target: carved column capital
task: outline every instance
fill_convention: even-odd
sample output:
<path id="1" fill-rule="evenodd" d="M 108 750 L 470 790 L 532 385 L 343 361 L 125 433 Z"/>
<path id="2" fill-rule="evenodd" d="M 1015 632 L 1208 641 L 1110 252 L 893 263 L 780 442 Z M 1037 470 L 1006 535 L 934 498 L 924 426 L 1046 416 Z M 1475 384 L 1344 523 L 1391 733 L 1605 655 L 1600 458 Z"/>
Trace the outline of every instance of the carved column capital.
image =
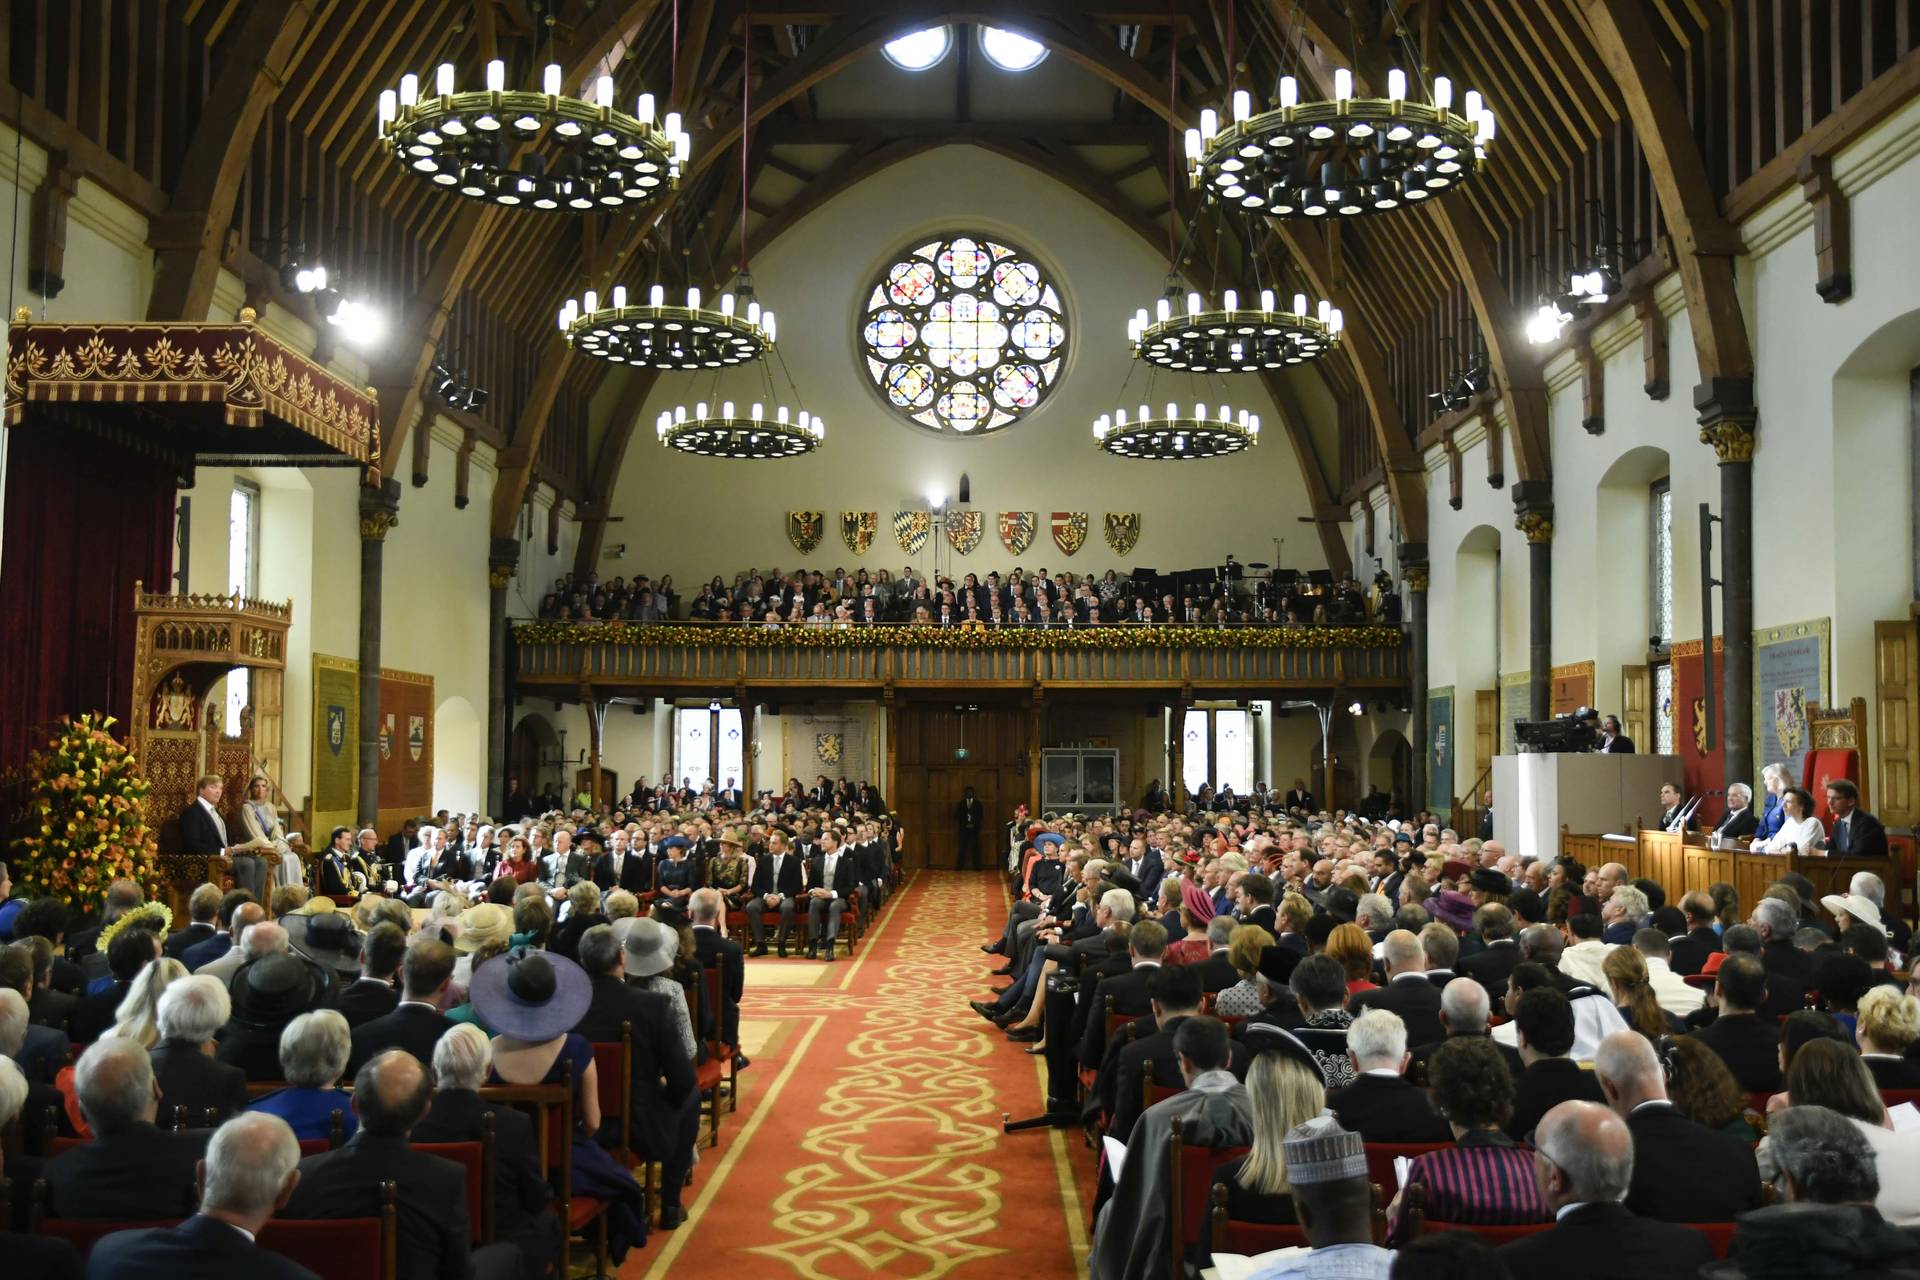
<path id="1" fill-rule="evenodd" d="M 1523 533 L 1528 543 L 1546 543 L 1551 541 L 1553 536 L 1553 523 L 1550 511 L 1527 511 L 1519 514 L 1516 518 L 1516 528 Z"/>
<path id="2" fill-rule="evenodd" d="M 1525 535 L 1527 542 L 1535 544 L 1550 543 L 1553 536 L 1553 506 L 1551 485 L 1544 481 L 1522 481 L 1512 486 L 1516 517 L 1516 528 Z"/>
<path id="3" fill-rule="evenodd" d="M 387 532 L 398 524 L 397 510 L 400 493 L 398 482 L 386 480 L 375 486 L 364 486 L 360 492 L 359 508 L 361 537 L 365 541 L 383 542 Z"/>
<path id="4" fill-rule="evenodd" d="M 1751 463 L 1756 442 L 1758 410 L 1754 399 L 1754 378 L 1750 375 L 1714 377 L 1696 386 L 1694 396 L 1701 441 L 1713 448 L 1721 464 Z"/>
<path id="5" fill-rule="evenodd" d="M 1425 564 L 1402 564 L 1402 582 L 1409 593 L 1425 593 L 1429 587 L 1429 566 Z"/>
<path id="6" fill-rule="evenodd" d="M 489 585 L 496 590 L 504 590 L 510 583 L 516 572 L 519 558 L 519 543 L 515 537 L 492 537 L 489 555 Z"/>

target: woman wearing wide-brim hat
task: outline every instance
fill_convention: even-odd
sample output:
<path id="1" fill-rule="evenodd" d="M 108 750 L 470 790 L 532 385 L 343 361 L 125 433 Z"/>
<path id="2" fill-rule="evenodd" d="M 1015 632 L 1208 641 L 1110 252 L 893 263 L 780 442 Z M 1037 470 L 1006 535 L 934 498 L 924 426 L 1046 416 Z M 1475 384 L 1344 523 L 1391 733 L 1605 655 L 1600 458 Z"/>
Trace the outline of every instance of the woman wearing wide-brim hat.
<path id="1" fill-rule="evenodd" d="M 483 963 L 474 971 L 469 996 L 478 1022 L 495 1030 L 493 1078 L 498 1084 L 529 1085 L 556 1083 L 566 1077 L 573 1085 L 575 1126 L 571 1144 L 572 1193 L 608 1200 L 608 1248 L 616 1265 L 630 1248 L 646 1243 L 645 1194 L 632 1174 L 594 1141 L 601 1122 L 597 1076 L 591 1044 L 574 1030 L 591 1004 L 591 985 L 587 973 L 571 960 L 539 951 L 517 948 Z"/>

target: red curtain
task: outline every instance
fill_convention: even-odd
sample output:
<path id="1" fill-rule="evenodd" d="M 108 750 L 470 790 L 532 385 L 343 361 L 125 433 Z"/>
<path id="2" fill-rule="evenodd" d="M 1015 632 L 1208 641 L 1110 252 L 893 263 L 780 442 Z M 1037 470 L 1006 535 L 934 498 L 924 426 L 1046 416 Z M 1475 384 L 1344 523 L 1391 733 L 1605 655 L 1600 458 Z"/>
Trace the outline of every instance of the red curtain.
<path id="1" fill-rule="evenodd" d="M 1703 753 L 1698 743 L 1706 736 L 1701 720 L 1704 709 L 1705 685 L 1704 663 L 1698 641 L 1689 646 L 1676 646 L 1673 654 L 1675 749 L 1683 765 L 1685 794 L 1690 797 L 1721 788 L 1725 784 L 1724 736 L 1718 733 L 1712 751 Z M 1694 815 L 1701 830 L 1708 830 L 1724 816 L 1725 804 L 1722 796 L 1707 796 Z M 1720 723 L 1724 725 L 1724 657 L 1716 646 L 1714 670 L 1716 700 Z"/>
<path id="2" fill-rule="evenodd" d="M 136 579 L 152 590 L 170 590 L 175 474 L 171 463 L 143 455 L 36 409 L 22 425 L 7 429 L 4 544 L 0 546 L 0 600 L 5 602 L 4 624 L 0 626 L 0 775 L 20 767 L 58 717 L 102 710 L 125 724 L 130 708 L 135 634 L 133 596 Z"/>

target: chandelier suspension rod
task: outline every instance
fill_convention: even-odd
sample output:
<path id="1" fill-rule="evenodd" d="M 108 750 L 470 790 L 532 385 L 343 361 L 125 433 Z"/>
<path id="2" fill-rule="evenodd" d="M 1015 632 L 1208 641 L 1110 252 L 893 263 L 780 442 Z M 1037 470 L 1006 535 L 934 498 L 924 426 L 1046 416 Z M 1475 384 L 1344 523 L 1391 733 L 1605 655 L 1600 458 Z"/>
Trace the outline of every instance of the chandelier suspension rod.
<path id="1" fill-rule="evenodd" d="M 748 244 L 749 160 L 751 125 L 750 101 L 752 8 L 750 0 L 745 6 L 745 21 L 742 46 L 742 119 L 741 138 L 740 273 L 744 278 L 749 268 L 749 255 Z"/>

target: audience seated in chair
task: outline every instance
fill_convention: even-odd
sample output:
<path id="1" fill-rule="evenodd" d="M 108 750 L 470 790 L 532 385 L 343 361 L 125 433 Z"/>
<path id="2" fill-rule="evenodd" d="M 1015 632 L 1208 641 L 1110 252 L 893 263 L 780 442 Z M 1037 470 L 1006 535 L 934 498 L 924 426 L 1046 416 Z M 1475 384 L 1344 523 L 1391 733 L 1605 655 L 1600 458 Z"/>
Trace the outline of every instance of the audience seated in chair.
<path id="1" fill-rule="evenodd" d="M 73 1077 L 79 1106 L 93 1135 L 92 1141 L 65 1151 L 48 1162 L 43 1175 L 48 1185 L 48 1211 L 52 1217 L 131 1221 L 177 1219 L 194 1212 L 196 1168 L 206 1149 L 205 1131 L 174 1133 L 156 1127 L 159 1094 L 147 1049 L 135 1040 L 117 1036 L 100 1040 L 82 1055 Z"/>
<path id="2" fill-rule="evenodd" d="M 215 1060 L 215 1037 L 230 1020 L 231 1006 L 228 990 L 216 979 L 203 975 L 188 975 L 170 983 L 158 1002 L 159 1041 L 151 1050 L 152 1067 L 160 1093 L 160 1113 L 171 1117 L 178 1106 L 186 1108 L 190 1127 L 201 1127 L 209 1114 L 226 1121 L 247 1107 L 246 1077 L 242 1068 Z"/>

